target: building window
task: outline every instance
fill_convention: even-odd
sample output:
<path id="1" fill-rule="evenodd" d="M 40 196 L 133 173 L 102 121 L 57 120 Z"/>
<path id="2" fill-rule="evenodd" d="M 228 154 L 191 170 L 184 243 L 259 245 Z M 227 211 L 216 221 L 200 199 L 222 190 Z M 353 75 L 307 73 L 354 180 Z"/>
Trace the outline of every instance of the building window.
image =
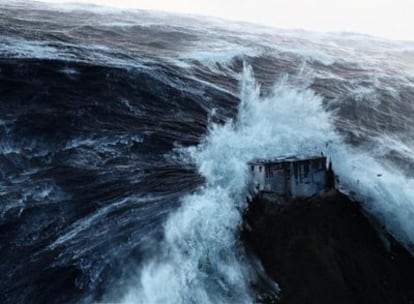
<path id="1" fill-rule="evenodd" d="M 259 171 L 262 172 L 262 166 L 259 166 Z"/>
<path id="2" fill-rule="evenodd" d="M 254 171 L 254 167 L 255 166 L 251 165 L 251 171 Z"/>
<path id="3" fill-rule="evenodd" d="M 304 177 L 307 177 L 309 173 L 310 169 L 309 167 L 309 163 L 307 161 L 304 165 Z"/>

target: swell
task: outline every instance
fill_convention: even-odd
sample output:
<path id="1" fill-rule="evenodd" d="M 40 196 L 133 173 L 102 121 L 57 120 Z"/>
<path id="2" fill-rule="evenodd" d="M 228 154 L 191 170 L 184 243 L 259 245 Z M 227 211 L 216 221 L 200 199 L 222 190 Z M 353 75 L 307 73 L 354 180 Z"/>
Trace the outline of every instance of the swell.
<path id="1" fill-rule="evenodd" d="M 341 187 L 365 201 L 365 208 L 408 248 L 412 249 L 413 184 L 412 177 L 414 144 L 411 140 L 414 90 L 409 46 L 372 39 L 365 43 L 360 38 L 255 28 L 248 30 L 238 25 L 223 25 L 192 18 L 142 12 L 112 13 L 90 9 L 63 10 L 40 7 L 29 14 L 26 9 L 7 6 L 0 14 L 0 29 L 3 34 L 0 44 L 0 195 L 1 235 L 5 245 L 0 248 L 2 275 L 0 286 L 2 303 L 33 302 L 91 302 L 106 298 L 132 300 L 143 295 L 152 301 L 153 288 L 165 286 L 158 299 L 167 299 L 173 287 L 180 286 L 177 300 L 224 302 L 239 298 L 241 303 L 255 297 L 250 282 L 260 275 L 260 267 L 246 257 L 234 237 L 239 223 L 239 211 L 243 209 L 244 163 L 252 157 L 291 153 L 324 152 L 333 157 Z M 397 60 L 403 48 L 405 59 L 408 67 Z M 90 22 L 91 26 L 75 27 L 77 21 Z M 162 276 L 172 273 L 170 282 Z M 94 45 L 84 45 L 91 39 Z"/>
<path id="2" fill-rule="evenodd" d="M 54 294 L 53 302 L 71 302 L 88 298 L 109 284 L 114 272 L 121 276 L 128 271 L 121 266 L 127 260 L 139 261 L 147 242 L 155 242 L 159 238 L 161 224 L 168 213 L 179 205 L 179 196 L 198 187 L 202 183 L 193 166 L 183 166 L 169 153 L 175 146 L 195 145 L 206 128 L 209 108 L 217 108 L 216 121 L 227 115 L 237 105 L 234 97 L 225 92 L 203 87 L 197 82 L 170 74 L 172 70 L 161 66 L 148 70 L 114 68 L 99 65 L 53 60 L 21 59 L 1 59 L 0 74 L 2 102 L 0 106 L 1 124 L 0 158 L 1 172 L 1 223 L 2 239 L 7 246 L 0 247 L 3 270 L 1 287 L 3 303 L 22 302 L 35 296 L 37 302 L 48 301 L 47 294 Z M 178 77 L 192 87 L 186 91 L 169 81 Z M 207 101 L 198 93 L 202 90 L 215 95 L 217 99 Z M 32 287 L 21 293 L 16 292 L 30 283 Z M 56 276 L 60 277 L 59 284 L 51 283 Z M 220 105 L 220 97 L 227 102 Z"/>

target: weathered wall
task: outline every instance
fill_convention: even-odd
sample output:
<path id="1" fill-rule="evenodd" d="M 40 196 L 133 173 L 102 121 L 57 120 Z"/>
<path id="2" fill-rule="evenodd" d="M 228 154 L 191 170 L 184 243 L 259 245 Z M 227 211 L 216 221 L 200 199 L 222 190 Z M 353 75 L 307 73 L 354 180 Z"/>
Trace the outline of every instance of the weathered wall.
<path id="1" fill-rule="evenodd" d="M 251 165 L 249 169 L 252 177 L 250 182 L 252 187 L 255 189 L 257 189 L 257 185 L 259 185 L 258 191 L 259 190 L 264 190 L 265 182 L 265 173 L 264 166 L 254 165 L 255 166 Z M 260 168 L 261 166 L 261 170 Z"/>
<path id="2" fill-rule="evenodd" d="M 265 189 L 268 191 L 272 191 L 281 195 L 287 194 L 286 193 L 286 173 L 284 169 L 280 166 L 276 165 L 271 165 L 266 167 L 266 171 L 265 172 L 267 177 L 265 177 L 265 182 L 266 184 Z"/>
<path id="3" fill-rule="evenodd" d="M 250 165 L 251 183 L 251 187 L 260 191 L 274 192 L 280 195 L 291 195 L 294 197 L 307 197 L 312 196 L 318 193 L 322 190 L 326 188 L 326 165 L 324 160 L 318 159 L 314 159 L 310 160 L 305 160 L 294 162 L 285 162 L 269 164 L 258 164 Z"/>
<path id="4" fill-rule="evenodd" d="M 307 197 L 312 196 L 318 193 L 326 187 L 326 170 L 325 165 L 321 166 L 320 160 L 310 160 L 308 161 L 304 161 L 293 163 L 291 165 L 291 169 L 292 171 L 290 184 L 292 196 L 295 197 Z"/>

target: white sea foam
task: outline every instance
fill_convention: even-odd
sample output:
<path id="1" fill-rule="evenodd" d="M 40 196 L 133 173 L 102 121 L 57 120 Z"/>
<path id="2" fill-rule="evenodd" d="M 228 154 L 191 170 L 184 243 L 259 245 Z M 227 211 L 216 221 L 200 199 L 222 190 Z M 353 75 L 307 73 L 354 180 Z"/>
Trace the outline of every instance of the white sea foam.
<path id="1" fill-rule="evenodd" d="M 379 221 L 387 231 L 404 244 L 407 249 L 414 253 L 414 180 L 406 176 L 389 164 L 376 160 L 377 151 L 373 150 L 369 151 L 357 151 L 340 145 L 331 151 L 332 158 L 342 186 L 346 192 L 353 192 L 358 200 L 363 202 L 364 208 Z"/>
<path id="2" fill-rule="evenodd" d="M 170 217 L 165 225 L 165 241 L 160 255 L 144 265 L 135 286 L 131 287 L 123 300 L 124 303 L 250 303 L 253 298 L 249 283 L 256 278 L 254 270 L 250 268 L 234 236 L 241 223 L 240 212 L 245 206 L 244 193 L 246 182 L 246 161 L 256 157 L 266 158 L 279 155 L 294 154 L 318 154 L 322 151 L 331 156 L 342 187 L 348 192 L 355 191 L 363 202 L 366 209 L 381 220 L 389 231 L 409 248 L 414 241 L 414 203 L 414 183 L 395 170 L 377 161 L 370 154 L 347 146 L 335 130 L 332 117 L 322 108 L 322 99 L 309 89 L 296 90 L 284 80 L 275 85 L 272 95 L 266 98 L 260 97 L 260 89 L 255 81 L 250 68 L 245 68 L 242 76 L 241 99 L 237 120 L 221 125 L 211 125 L 204 141 L 198 146 L 187 149 L 183 155 L 196 164 L 200 174 L 206 178 L 206 186 L 196 193 L 185 197 L 181 208 Z"/>
<path id="3" fill-rule="evenodd" d="M 108 204 L 92 214 L 77 220 L 67 228 L 65 232 L 61 235 L 51 244 L 49 246 L 50 249 L 54 249 L 59 246 L 66 244 L 72 241 L 77 242 L 80 240 L 76 238 L 79 234 L 97 224 L 104 219 L 106 215 L 112 211 L 126 204 L 129 204 L 131 201 L 142 200 L 142 198 L 135 196 L 129 196 L 111 204 Z M 149 197 L 145 199 L 151 199 Z"/>
<path id="4" fill-rule="evenodd" d="M 84 44 L 75 44 L 59 42 L 53 42 L 53 43 L 35 40 L 28 40 L 20 38 L 2 37 L 0 44 L 0 57 L 5 58 L 16 58 L 50 59 L 55 59 L 70 62 L 87 62 L 92 61 L 97 63 L 99 62 L 108 66 L 131 68 L 136 68 L 142 70 L 150 69 L 149 65 L 154 61 L 146 58 L 140 58 L 140 60 L 120 59 L 113 58 L 113 54 L 122 52 L 122 50 L 106 47 L 108 46 L 97 44 L 90 45 Z M 74 69 L 65 68 L 59 71 L 74 79 L 80 73 Z"/>
<path id="5" fill-rule="evenodd" d="M 0 56 L 3 57 L 28 58 L 55 58 L 58 51 L 55 47 L 50 46 L 46 43 L 38 41 L 30 41 L 22 39 L 18 39 L 6 37 L 3 37 L 0 43 Z"/>
<path id="6" fill-rule="evenodd" d="M 253 299 L 250 283 L 255 279 L 255 272 L 247 261 L 236 239 L 236 235 L 241 223 L 240 211 L 245 207 L 246 162 L 255 157 L 267 157 L 289 153 L 319 153 L 325 145 L 327 139 L 337 139 L 331 125 L 329 115 L 322 110 L 321 99 L 310 91 L 299 92 L 282 83 L 277 85 L 272 96 L 264 99 L 260 98 L 259 89 L 254 79 L 250 68 L 245 68 L 242 77 L 241 103 L 237 120 L 228 122 L 224 125 L 212 125 L 206 138 L 199 146 L 185 150 L 183 155 L 196 164 L 200 172 L 206 179 L 206 185 L 196 193 L 185 197 L 181 208 L 171 216 L 165 225 L 165 241 L 160 256 L 146 263 L 139 275 L 137 286 L 133 286 L 124 298 L 124 303 L 251 303 Z"/>
<path id="7" fill-rule="evenodd" d="M 144 141 L 140 135 L 126 134 L 121 134 L 121 135 L 109 137 L 107 136 L 97 136 L 93 137 L 93 136 L 78 138 L 77 139 L 68 141 L 64 149 L 74 149 L 82 147 L 94 148 L 96 151 L 103 152 L 114 152 L 114 147 L 118 145 L 122 145 L 130 147 L 137 143 L 141 143 Z"/>
<path id="8" fill-rule="evenodd" d="M 63 68 L 65 69 L 61 69 L 60 72 L 66 75 L 70 78 L 74 78 L 76 79 L 79 74 L 79 73 L 76 69 L 72 68 Z"/>
<path id="9" fill-rule="evenodd" d="M 204 49 L 208 49 L 208 51 L 199 51 L 199 50 L 186 53 L 180 56 L 180 61 L 197 61 L 207 67 L 212 71 L 216 72 L 220 72 L 220 68 L 226 67 L 228 65 L 237 57 L 241 58 L 245 56 L 255 56 L 256 52 L 252 49 L 246 47 L 242 47 L 238 45 L 227 44 L 222 42 L 218 43 L 211 43 Z"/>

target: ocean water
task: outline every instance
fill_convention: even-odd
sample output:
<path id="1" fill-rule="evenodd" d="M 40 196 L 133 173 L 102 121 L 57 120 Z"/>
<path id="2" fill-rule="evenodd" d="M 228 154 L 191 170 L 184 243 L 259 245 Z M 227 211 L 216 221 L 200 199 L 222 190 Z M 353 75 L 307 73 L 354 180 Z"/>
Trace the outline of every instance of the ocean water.
<path id="1" fill-rule="evenodd" d="M 242 213 L 246 205 L 247 161 L 253 158 L 295 154 L 327 154 L 331 159 L 342 190 L 359 200 L 367 212 L 410 251 L 414 251 L 414 123 L 414 43 L 388 40 L 348 33 L 317 33 L 283 30 L 220 20 L 155 12 L 110 10 L 92 6 L 60 6 L 16 1 L 0 5 L 0 258 L 1 263 L 0 298 L 1 303 L 252 303 L 256 296 L 255 285 L 267 279 L 259 262 L 245 252 L 238 238 Z M 278 282 L 267 282 L 270 290 L 277 296 Z"/>

